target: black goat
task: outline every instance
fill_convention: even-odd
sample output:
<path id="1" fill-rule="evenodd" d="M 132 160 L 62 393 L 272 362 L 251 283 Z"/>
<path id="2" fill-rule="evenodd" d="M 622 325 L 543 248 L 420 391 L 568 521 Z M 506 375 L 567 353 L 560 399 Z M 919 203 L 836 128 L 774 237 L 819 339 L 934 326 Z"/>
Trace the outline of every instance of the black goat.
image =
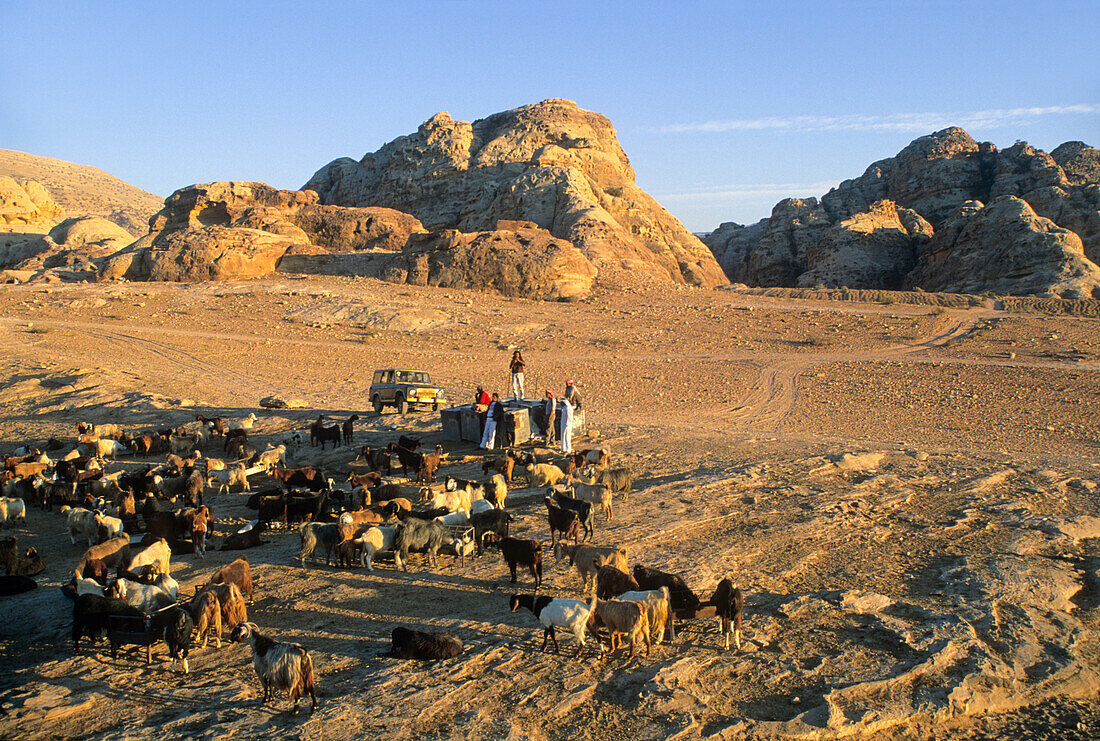
<path id="1" fill-rule="evenodd" d="M 260 518 L 251 528 L 245 532 L 238 532 L 231 535 L 227 536 L 220 549 L 221 551 L 234 550 L 243 550 L 261 545 L 266 542 L 260 539 L 260 534 L 267 529 L 268 522 Z M 283 504 L 283 512 L 285 515 L 285 501 Z"/>
<path id="2" fill-rule="evenodd" d="M 170 609 L 160 611 L 156 613 L 152 621 L 153 634 L 162 635 L 174 665 L 178 661 L 182 663 L 185 674 L 189 672 L 188 658 L 194 624 L 191 614 L 182 607 L 177 606 Z"/>
<path id="3" fill-rule="evenodd" d="M 360 450 L 357 456 L 356 460 L 365 459 L 371 472 L 379 472 L 390 476 L 391 470 L 391 455 L 387 448 L 377 448 L 373 449 L 365 444 Z"/>
<path id="4" fill-rule="evenodd" d="M 502 554 L 509 567 L 512 583 L 517 583 L 517 565 L 526 565 L 535 580 L 536 591 L 540 588 L 542 581 L 542 546 L 540 542 L 533 540 L 505 537 L 500 540 L 500 546 Z"/>
<path id="5" fill-rule="evenodd" d="M 584 531 L 584 541 L 589 540 L 594 533 L 594 527 L 593 508 L 590 502 L 574 498 L 556 491 L 551 487 L 548 492 L 558 506 L 576 512 L 580 520 L 581 527 Z"/>
<path id="6" fill-rule="evenodd" d="M 354 422 L 360 419 L 359 415 L 353 413 L 343 424 L 343 441 L 345 445 L 351 445 L 354 438 Z"/>
<path id="7" fill-rule="evenodd" d="M 546 497 L 545 502 L 547 509 L 549 527 L 551 535 L 552 544 L 556 546 L 557 542 L 563 539 L 573 538 L 574 544 L 578 543 L 581 524 L 577 512 L 559 507 L 552 497 Z"/>
<path id="8" fill-rule="evenodd" d="M 315 437 L 320 443 L 323 451 L 327 442 L 332 442 L 335 447 L 340 446 L 342 439 L 342 431 L 340 425 L 333 425 L 328 427 L 322 426 L 315 431 Z"/>
<path id="9" fill-rule="evenodd" d="M 666 586 L 669 590 L 671 607 L 674 610 L 685 609 L 696 610 L 701 605 L 700 601 L 679 575 L 670 574 L 638 564 L 633 567 L 633 576 L 642 590 L 656 590 Z"/>
<path id="10" fill-rule="evenodd" d="M 391 655 L 406 659 L 429 660 L 441 660 L 455 657 L 462 652 L 463 646 L 460 640 L 455 636 L 447 632 L 433 633 L 425 632 L 409 629 L 402 626 L 396 626 L 392 632 L 392 642 Z"/>
<path id="11" fill-rule="evenodd" d="M 743 604 L 743 596 L 741 590 L 734 585 L 731 579 L 727 577 L 720 582 L 711 599 L 711 603 L 715 606 L 720 623 L 720 630 L 725 639 L 725 651 L 729 649 L 730 634 L 733 634 L 737 650 L 741 649 L 741 635 Z"/>
<path id="12" fill-rule="evenodd" d="M 477 555 L 481 555 L 485 547 L 491 543 L 498 544 L 509 535 L 509 523 L 515 519 L 510 513 L 499 509 L 494 509 L 474 514 L 470 518 L 470 523 L 474 527 Z"/>
<path id="13" fill-rule="evenodd" d="M 397 443 L 391 443 L 388 449 L 391 454 L 396 453 L 401 463 L 404 476 L 408 477 L 409 468 L 418 473 L 423 463 L 423 455 L 412 450 L 404 447 Z"/>

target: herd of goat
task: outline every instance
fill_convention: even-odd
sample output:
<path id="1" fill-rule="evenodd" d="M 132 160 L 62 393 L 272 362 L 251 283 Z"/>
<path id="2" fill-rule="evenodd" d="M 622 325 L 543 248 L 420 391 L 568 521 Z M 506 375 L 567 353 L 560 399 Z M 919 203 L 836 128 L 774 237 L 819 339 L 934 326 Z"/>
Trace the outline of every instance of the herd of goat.
<path id="1" fill-rule="evenodd" d="M 115 425 L 79 424 L 76 444 L 51 438 L 43 451 L 26 446 L 3 460 L 0 524 L 22 522 L 28 502 L 48 511 L 59 505 L 71 543 L 87 545 L 63 591 L 73 600 L 73 648 L 86 636 L 93 644 L 105 632 L 115 656 L 121 644 L 145 645 L 148 663 L 154 642 L 164 640 L 172 661 L 187 671 L 190 645 L 213 640 L 219 649 L 224 629 L 232 641 L 249 642 L 265 703 L 276 690 L 288 692 L 295 711 L 306 693 L 316 706 L 313 664 L 306 649 L 265 636 L 246 616 L 255 585 L 247 556 L 212 572 L 186 600 L 171 575 L 171 556 L 190 554 L 204 559 L 214 511 L 204 502 L 208 490 L 248 492 L 247 505 L 258 513 L 247 526 L 225 536 L 220 550 L 243 550 L 263 544 L 262 533 L 297 526 L 301 541 L 299 563 L 324 555 L 326 564 L 359 565 L 372 572 L 379 553 L 392 557 L 396 566 L 408 572 L 410 553 L 421 553 L 432 567 L 441 552 L 460 560 L 498 549 L 515 584 L 521 569 L 530 572 L 536 593 L 511 595 L 509 610 L 528 609 L 544 628 L 543 651 L 551 641 L 558 652 L 557 629 L 573 634 L 579 656 L 589 636 L 606 635 L 612 653 L 628 644 L 633 659 L 636 645 L 675 639 L 675 619 L 716 616 L 728 650 L 731 635 L 739 649 L 743 596 L 728 578 L 721 581 L 709 601 L 703 603 L 680 577 L 638 564 L 629 569 L 626 547 L 593 544 L 596 513 L 612 520 L 614 495 L 626 500 L 634 484 L 630 468 L 612 466 L 608 451 L 599 448 L 561 456 L 509 449 L 484 459 L 481 481 L 439 475 L 448 457 L 441 447 L 423 454 L 419 440 L 403 435 L 386 446 L 354 448 L 368 472 L 348 475 L 343 489 L 318 466 L 287 467 L 304 453 L 301 433 L 259 451 L 249 439 L 256 415 L 234 420 L 198 415 L 196 422 L 179 428 L 130 433 Z M 504 507 L 509 487 L 521 477 L 529 488 L 543 489 L 549 537 L 557 562 L 567 558 L 582 580 L 583 599 L 555 598 L 538 594 L 542 586 L 543 542 L 510 535 L 515 516 Z M 392 629 L 392 655 L 431 661 L 461 654 L 462 642 L 453 634 L 423 632 L 399 626 Z M 33 547 L 20 556 L 15 537 L 0 538 L 0 560 L 7 574 L 0 578 L 0 596 L 31 590 L 45 565 Z M 321 416 L 309 428 L 310 445 L 353 445 L 355 414 L 340 425 L 327 425 Z M 164 462 L 108 472 L 104 466 L 121 455 L 164 455 Z M 202 456 L 218 436 L 225 458 Z M 262 477 L 270 484 L 252 494 L 249 477 Z M 407 482 L 394 480 L 399 467 Z"/>

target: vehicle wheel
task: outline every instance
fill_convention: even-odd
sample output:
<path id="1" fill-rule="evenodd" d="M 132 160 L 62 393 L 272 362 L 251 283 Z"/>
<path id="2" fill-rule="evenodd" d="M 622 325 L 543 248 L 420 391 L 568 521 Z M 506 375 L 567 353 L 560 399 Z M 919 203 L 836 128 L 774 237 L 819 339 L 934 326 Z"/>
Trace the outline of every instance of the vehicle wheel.
<path id="1" fill-rule="evenodd" d="M 375 394 L 372 401 L 374 411 L 378 414 L 381 414 L 383 410 L 383 405 L 379 395 Z"/>
<path id="2" fill-rule="evenodd" d="M 408 403 L 406 399 L 402 396 L 398 396 L 396 405 L 399 413 L 403 415 L 407 413 L 408 409 Z"/>

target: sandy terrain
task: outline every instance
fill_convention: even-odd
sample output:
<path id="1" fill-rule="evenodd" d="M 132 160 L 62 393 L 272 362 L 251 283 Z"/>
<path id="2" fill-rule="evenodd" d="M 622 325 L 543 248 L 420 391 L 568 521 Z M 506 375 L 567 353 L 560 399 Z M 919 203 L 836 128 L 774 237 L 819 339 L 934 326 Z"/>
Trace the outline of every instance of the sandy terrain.
<path id="1" fill-rule="evenodd" d="M 616 506 L 611 524 L 598 517 L 596 542 L 627 545 L 631 561 L 680 573 L 704 599 L 727 574 L 746 592 L 745 646 L 724 653 L 713 621 L 696 621 L 647 657 L 601 659 L 591 644 L 581 658 L 540 653 L 541 630 L 531 614 L 507 612 L 508 571 L 496 552 L 461 564 L 443 555 L 436 570 L 416 556 L 407 575 L 385 560 L 374 573 L 297 563 L 298 535 L 277 532 L 247 554 L 260 581 L 249 618 L 281 640 L 300 642 L 312 651 L 321 683 L 317 712 L 288 719 L 285 698 L 263 708 L 247 646 L 196 649 L 188 678 L 170 671 L 162 644 L 147 668 L 140 650 L 112 660 L 104 644 L 72 654 L 71 604 L 58 589 L 83 551 L 62 534 L 62 515 L 30 509 L 26 525 L 4 531 L 39 549 L 50 566 L 36 591 L 3 600 L 0 657 L 10 670 L 0 681 L 0 737 L 196 737 L 673 738 L 720 737 L 1092 738 L 1100 734 L 1100 572 L 1100 326 L 1098 318 L 998 310 L 992 303 L 946 308 L 691 290 L 602 294 L 590 302 L 551 304 L 350 279 L 282 277 L 227 285 L 0 286 L 0 453 L 53 436 L 74 437 L 76 421 L 116 422 L 138 429 L 192 422 L 196 413 L 243 416 L 256 411 L 258 440 L 279 442 L 318 414 L 362 415 L 357 442 L 387 442 L 410 430 L 432 445 L 441 437 L 437 415 L 366 414 L 371 369 L 386 366 L 423 366 L 460 402 L 479 384 L 505 392 L 510 345 L 525 350 L 528 394 L 580 381 L 592 439 L 636 473 L 635 492 Z M 457 659 L 426 666 L 385 656 L 394 624 L 453 631 L 467 646 Z M 516 534 L 549 541 L 540 496 L 519 483 L 508 493 Z M 237 553 L 211 551 L 206 558 L 176 557 L 172 571 L 188 593 Z M 207 497 L 216 514 L 214 544 L 253 515 L 236 494 Z M 321 452 L 306 445 L 293 456 L 296 463 L 320 463 L 339 481 L 359 468 L 346 448 Z M 580 596 L 580 578 L 550 556 L 543 591 L 556 596 Z M 479 478 L 481 457 L 471 446 L 450 444 L 446 473 Z M 299 411 L 262 411 L 257 400 L 272 394 L 305 399 L 312 407 Z"/>

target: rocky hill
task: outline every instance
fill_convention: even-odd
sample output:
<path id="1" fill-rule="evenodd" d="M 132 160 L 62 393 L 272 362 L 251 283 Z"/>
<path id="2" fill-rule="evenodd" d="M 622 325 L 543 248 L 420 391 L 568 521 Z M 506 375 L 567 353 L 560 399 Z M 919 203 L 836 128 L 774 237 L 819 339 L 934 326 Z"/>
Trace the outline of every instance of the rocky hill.
<path id="1" fill-rule="evenodd" d="M 0 176 L 7 176 L 17 180 L 33 180 L 44 186 L 69 217 L 94 216 L 103 217 L 122 227 L 136 237 L 148 232 L 148 218 L 161 208 L 163 199 L 133 186 L 112 175 L 92 167 L 12 150 L 0 149 Z"/>
<path id="2" fill-rule="evenodd" d="M 1067 142 L 1048 154 L 1021 142 L 1001 151 L 989 142 L 978 143 L 962 129 L 951 127 L 914 141 L 895 156 L 872 164 L 861 177 L 845 181 L 819 199 L 786 199 L 775 206 L 771 217 L 748 227 L 728 222 L 704 239 L 731 280 L 763 286 L 847 286 L 853 288 L 893 288 L 1100 297 L 1100 151 L 1079 142 Z"/>
<path id="3" fill-rule="evenodd" d="M 172 194 L 151 221 L 151 232 L 126 248 L 98 262 L 98 279 L 186 281 L 221 280 L 262 277 L 276 271 L 370 276 L 397 283 L 495 290 L 506 295 L 553 299 L 585 295 L 591 290 L 597 271 L 572 243 L 556 238 L 529 222 L 503 222 L 490 229 L 467 233 L 451 229 L 429 232 L 414 216 L 389 208 L 322 205 L 314 191 L 280 191 L 262 183 L 219 182 L 190 186 Z"/>
<path id="4" fill-rule="evenodd" d="M 495 230 L 499 221 L 523 220 L 576 247 L 598 272 L 598 281 L 605 285 L 627 285 L 643 277 L 650 281 L 685 283 L 708 287 L 725 284 L 727 279 L 703 243 L 635 184 L 633 171 L 608 119 L 566 100 L 553 99 L 499 113 L 471 123 L 452 119 L 447 113 L 437 113 L 412 134 L 398 138 L 359 160 L 339 158 L 318 171 L 302 188 L 318 192 L 322 204 L 385 207 L 413 214 L 430 230 L 455 229 L 465 233 Z"/>

